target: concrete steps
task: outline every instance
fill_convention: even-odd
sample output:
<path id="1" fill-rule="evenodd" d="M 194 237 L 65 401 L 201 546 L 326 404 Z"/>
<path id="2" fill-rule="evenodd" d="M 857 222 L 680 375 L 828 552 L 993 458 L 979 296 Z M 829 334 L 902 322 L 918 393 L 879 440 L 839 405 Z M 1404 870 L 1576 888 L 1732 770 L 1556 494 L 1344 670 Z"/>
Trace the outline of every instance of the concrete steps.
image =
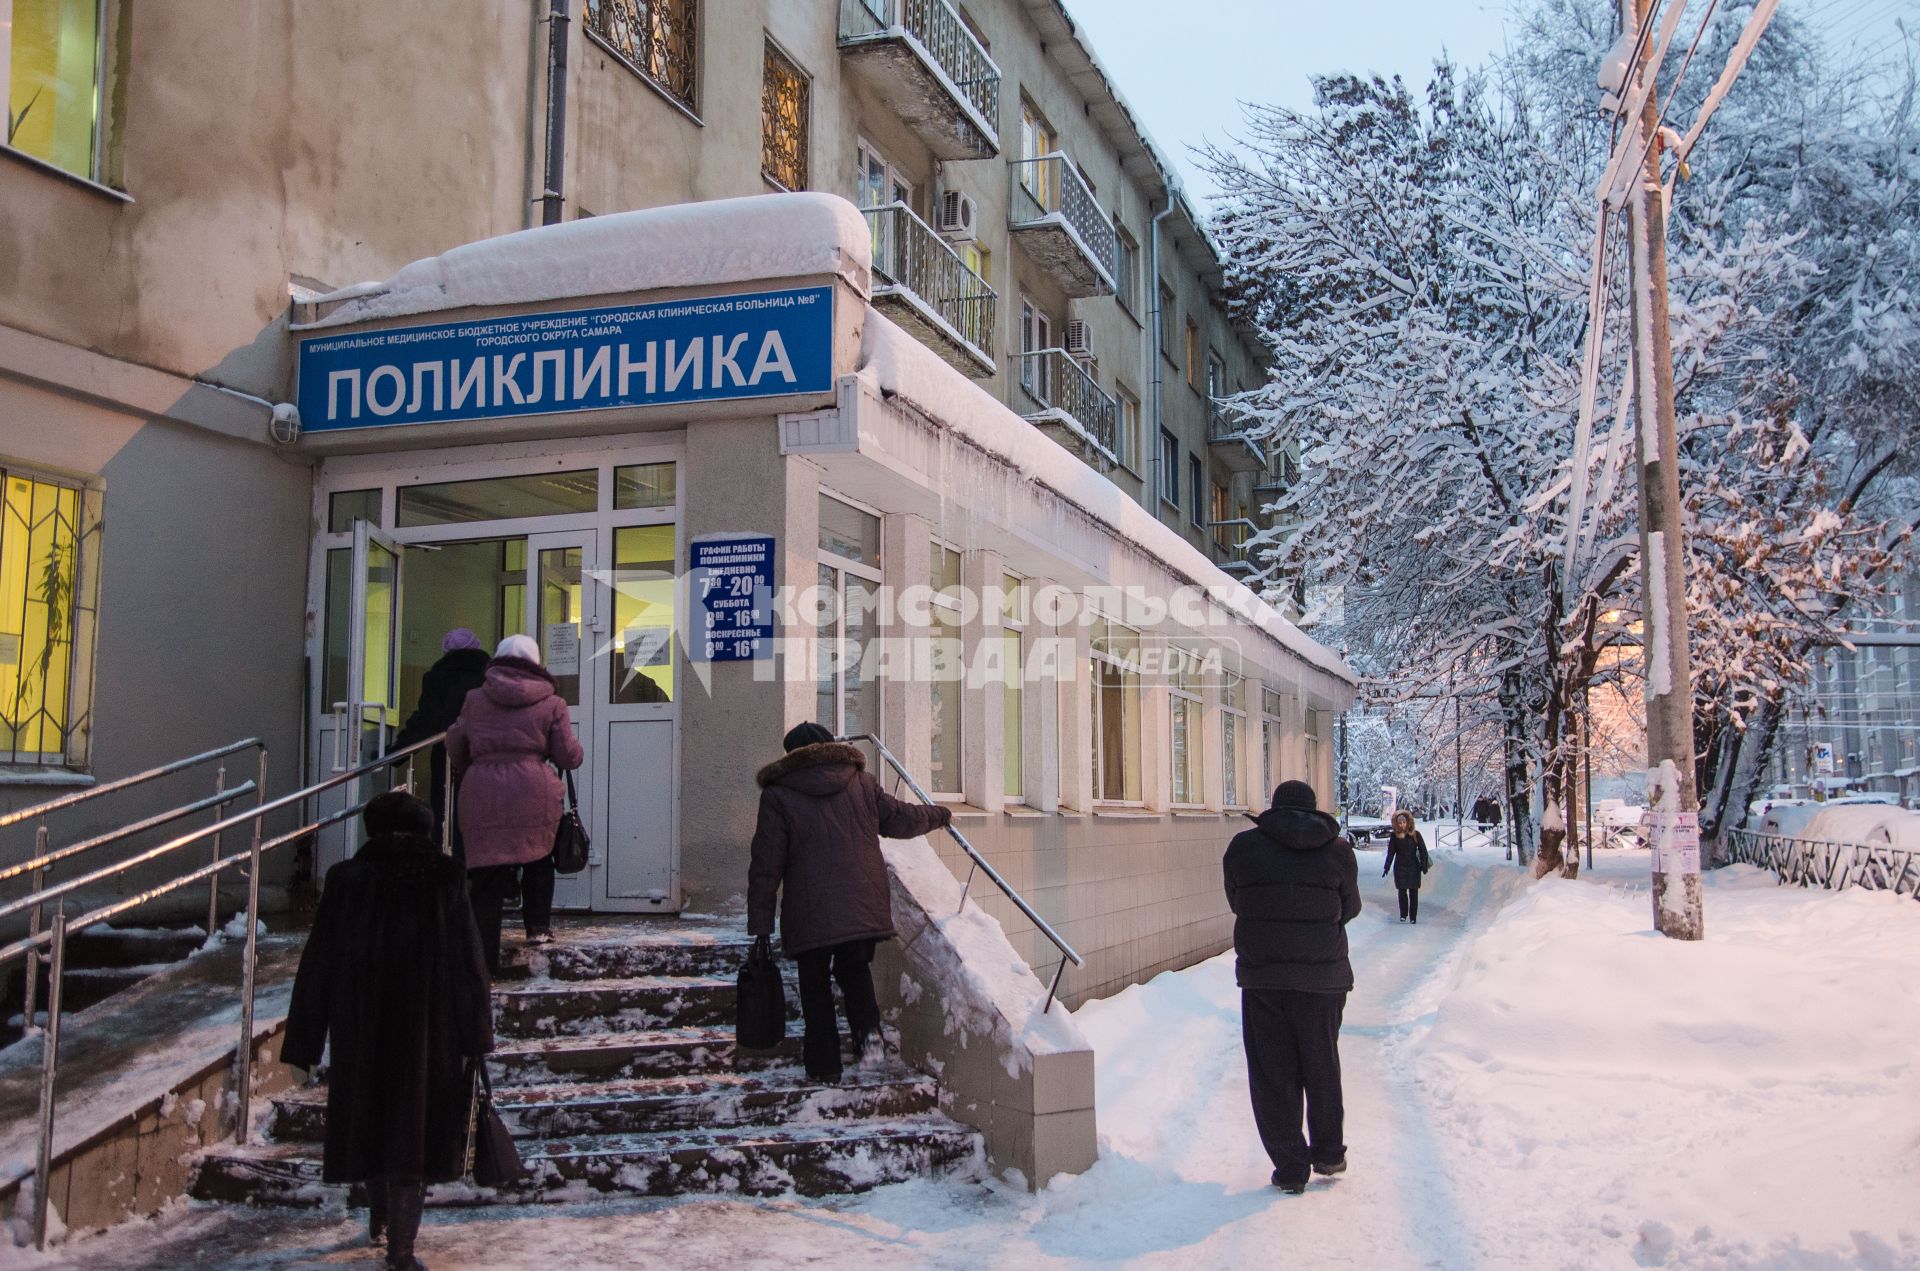
<path id="1" fill-rule="evenodd" d="M 937 1113 L 920 1116 L 834 1125 L 800 1125 L 769 1129 L 760 1126 L 645 1134 L 586 1135 L 553 1140 L 522 1140 L 518 1146 L 532 1176 L 525 1186 L 509 1191 L 483 1192 L 460 1182 L 430 1190 L 430 1205 L 560 1203 L 604 1195 L 672 1196 L 692 1193 L 770 1195 L 792 1192 L 810 1196 L 863 1192 L 884 1184 L 983 1167 L 980 1135 Z M 198 1200 L 313 1206 L 344 1198 L 348 1189 L 322 1183 L 320 1156 L 309 1144 L 278 1143 L 210 1152 L 202 1159 L 192 1192 Z"/>
<path id="2" fill-rule="evenodd" d="M 819 1086 L 795 1068 L 604 1082 L 497 1088 L 495 1105 L 517 1136 L 540 1139 L 577 1135 L 629 1134 L 911 1116 L 937 1110 L 937 1085 L 931 1078 L 892 1062 L 849 1071 L 839 1086 Z M 279 1141 L 320 1141 L 324 1131 L 326 1093 L 322 1089 L 292 1091 L 273 1101 L 272 1137 Z"/>
<path id="3" fill-rule="evenodd" d="M 527 979 L 498 983 L 493 996 L 499 1045 L 489 1061 L 499 1109 L 533 1175 L 526 1187 L 498 1194 L 458 1184 L 440 1190 L 436 1204 L 556 1202 L 613 1194 L 666 1196 L 693 1193 L 821 1195 L 857 1191 L 938 1172 L 977 1171 L 985 1164 L 980 1136 L 940 1112 L 938 1081 L 891 1058 L 849 1064 L 839 1085 L 813 1081 L 799 1066 L 798 988 L 787 984 L 791 1025 L 786 1043 L 771 1052 L 737 1052 L 733 1036 L 735 973 L 751 944 L 736 931 L 710 930 L 689 938 L 657 919 L 624 929 L 600 923 L 576 940 L 526 952 Z M 192 1194 L 205 1200 L 312 1205 L 347 1193 L 320 1181 L 326 1092 L 317 1086 L 274 1099 L 268 1144 L 212 1150 L 199 1163 Z"/>

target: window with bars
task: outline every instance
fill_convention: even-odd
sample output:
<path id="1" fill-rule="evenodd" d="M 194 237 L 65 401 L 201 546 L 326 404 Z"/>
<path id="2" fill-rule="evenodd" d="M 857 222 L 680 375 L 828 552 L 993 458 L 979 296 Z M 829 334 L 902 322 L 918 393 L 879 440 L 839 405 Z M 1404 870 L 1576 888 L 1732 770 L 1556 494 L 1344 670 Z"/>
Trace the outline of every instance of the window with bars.
<path id="1" fill-rule="evenodd" d="M 90 727 L 92 636 L 99 519 L 97 496 L 77 486 L 19 472 L 0 469 L 0 765 L 84 768 Z"/>
<path id="2" fill-rule="evenodd" d="M 788 192 L 807 189 L 808 173 L 810 99 L 810 81 L 804 72 L 771 41 L 766 42 L 764 54 L 762 115 L 763 151 L 763 172 L 768 180 Z"/>
<path id="3" fill-rule="evenodd" d="M 696 40 L 699 12 L 699 0 L 586 0 L 587 29 L 621 61 L 685 109 L 696 112 L 697 71 Z"/>

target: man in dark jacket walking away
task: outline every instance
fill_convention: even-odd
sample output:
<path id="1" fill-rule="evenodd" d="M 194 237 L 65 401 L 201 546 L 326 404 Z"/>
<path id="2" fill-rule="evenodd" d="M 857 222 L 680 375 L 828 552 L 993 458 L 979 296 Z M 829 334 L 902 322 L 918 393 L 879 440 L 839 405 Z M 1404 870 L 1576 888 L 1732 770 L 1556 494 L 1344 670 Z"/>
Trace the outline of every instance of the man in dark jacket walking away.
<path id="1" fill-rule="evenodd" d="M 880 1020 L 870 967 L 876 943 L 893 936 L 890 883 L 878 838 L 914 838 L 952 821 L 948 807 L 907 803 L 888 795 L 866 769 L 864 756 L 854 745 L 833 741 L 831 732 L 818 723 L 803 723 L 784 737 L 785 756 L 761 769 L 756 779 L 761 790 L 756 830 L 752 841 L 748 897 L 749 933 L 765 941 L 772 935 L 778 894 L 783 948 L 797 962 L 804 1027 L 803 1055 L 807 1073 L 817 1081 L 838 1081 L 843 1070 L 831 983 L 840 984 L 856 1056 L 876 1042 Z"/>
<path id="2" fill-rule="evenodd" d="M 413 1254 L 426 1183 L 452 1181 L 464 1173 L 472 1090 L 469 1066 L 493 1049 L 493 1034 L 487 970 L 460 865 L 437 850 L 431 809 L 410 794 L 397 790 L 374 798 L 363 813 L 369 841 L 349 860 L 331 868 L 295 980 L 281 1054 L 284 1063 L 313 1070 L 332 1041 L 323 1165 L 324 1181 L 365 1183 L 370 1199 L 370 1233 L 387 1238 L 387 1266 L 411 1271 L 422 1266 Z"/>
<path id="3" fill-rule="evenodd" d="M 423 675 L 419 700 L 392 744 L 396 751 L 447 730 L 459 717 L 468 693 L 483 686 L 490 657 L 470 628 L 452 628 L 443 639 L 443 654 Z M 442 741 L 431 748 L 431 804 L 435 818 L 433 830 L 436 841 L 442 837 L 447 800 L 447 765 L 445 745 Z M 463 838 L 456 818 L 451 839 L 454 856 L 464 864 Z"/>
<path id="4" fill-rule="evenodd" d="M 1331 816 L 1317 810 L 1313 789 L 1302 781 L 1287 781 L 1276 788 L 1271 807 L 1231 841 L 1223 862 L 1226 892 L 1235 917 L 1236 977 L 1242 989 L 1243 1035 L 1256 1128 L 1273 1165 L 1272 1184 L 1294 1194 L 1304 1193 L 1311 1171 L 1331 1176 L 1346 1169 L 1338 1037 L 1346 997 L 1354 982 L 1344 927 L 1361 911 L 1355 854 Z M 1307 1135 L 1301 1135 L 1304 1096 Z"/>

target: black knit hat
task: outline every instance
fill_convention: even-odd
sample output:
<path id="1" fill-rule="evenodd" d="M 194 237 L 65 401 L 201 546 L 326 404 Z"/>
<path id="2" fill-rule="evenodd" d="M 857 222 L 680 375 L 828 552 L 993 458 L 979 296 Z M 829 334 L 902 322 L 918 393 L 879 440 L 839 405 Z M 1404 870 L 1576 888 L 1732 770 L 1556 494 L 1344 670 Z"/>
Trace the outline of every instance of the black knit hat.
<path id="1" fill-rule="evenodd" d="M 363 810 L 363 823 L 369 836 L 396 834 L 433 835 L 434 815 L 428 804 L 403 789 L 375 796 Z"/>
<path id="2" fill-rule="evenodd" d="M 1312 811 L 1317 809 L 1317 800 L 1312 788 L 1306 781 L 1290 780 L 1282 783 L 1275 789 L 1272 800 L 1272 807 L 1296 809 Z"/>
<path id="3" fill-rule="evenodd" d="M 833 741 L 833 735 L 831 731 L 819 723 L 809 721 L 797 725 L 786 734 L 783 740 L 784 749 L 789 753 L 804 746 Z"/>

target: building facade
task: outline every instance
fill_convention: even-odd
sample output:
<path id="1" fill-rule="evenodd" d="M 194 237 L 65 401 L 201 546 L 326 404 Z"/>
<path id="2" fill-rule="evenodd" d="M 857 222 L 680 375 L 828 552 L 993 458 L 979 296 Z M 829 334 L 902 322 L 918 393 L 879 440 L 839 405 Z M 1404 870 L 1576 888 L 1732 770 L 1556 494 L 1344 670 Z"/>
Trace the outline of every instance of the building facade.
<path id="1" fill-rule="evenodd" d="M 1920 806 L 1920 632 L 1913 621 L 1920 612 L 1920 572 L 1909 559 L 1897 580 L 1871 612 L 1848 622 L 1851 647 L 1830 647 L 1817 654 L 1813 681 L 1794 693 L 1773 754 L 1773 783 L 1799 796 L 1870 792 L 1897 795 L 1907 807 Z"/>
<path id="2" fill-rule="evenodd" d="M 1054 0 L 766 2 L 287 6 L 11 0 L 8 145 L 0 149 L 0 459 L 8 501 L 0 543 L 0 685 L 10 742 L 0 796 L 16 807 L 246 735 L 267 740 L 269 789 L 288 791 L 386 743 L 449 625 L 541 637 L 589 747 L 584 789 L 599 859 L 561 893 L 574 907 L 645 912 L 724 908 L 743 891 L 755 768 L 799 718 L 881 736 L 1009 878 L 1090 957 L 1069 995 L 1090 996 L 1220 949 L 1229 937 L 1216 860 L 1242 809 L 1290 774 L 1331 788 L 1331 721 L 1352 691 L 1346 669 L 1223 574 L 1283 462 L 1243 439 L 1218 400 L 1258 382 L 1261 351 L 1223 315 L 1218 258 L 1124 101 Z M 771 539 L 768 581 L 787 599 L 811 588 L 824 610 L 776 616 L 773 655 L 732 663 L 688 643 L 695 548 L 730 539 Z M 867 641 L 950 646 L 970 668 L 986 649 L 1044 670 L 1024 675 L 888 675 L 859 656 Z M 1125 601 L 1196 589 L 1217 601 L 1209 612 L 1135 621 Z M 699 326 L 738 318 L 787 341 L 735 366 L 737 331 Z M 477 342 L 428 361 L 351 361 L 439 338 Z M 922 583 L 931 604 L 865 605 Z M 999 907 L 1018 945 L 1044 961 L 1013 909 Z M 1184 651 L 1149 665 L 1142 644 Z"/>

